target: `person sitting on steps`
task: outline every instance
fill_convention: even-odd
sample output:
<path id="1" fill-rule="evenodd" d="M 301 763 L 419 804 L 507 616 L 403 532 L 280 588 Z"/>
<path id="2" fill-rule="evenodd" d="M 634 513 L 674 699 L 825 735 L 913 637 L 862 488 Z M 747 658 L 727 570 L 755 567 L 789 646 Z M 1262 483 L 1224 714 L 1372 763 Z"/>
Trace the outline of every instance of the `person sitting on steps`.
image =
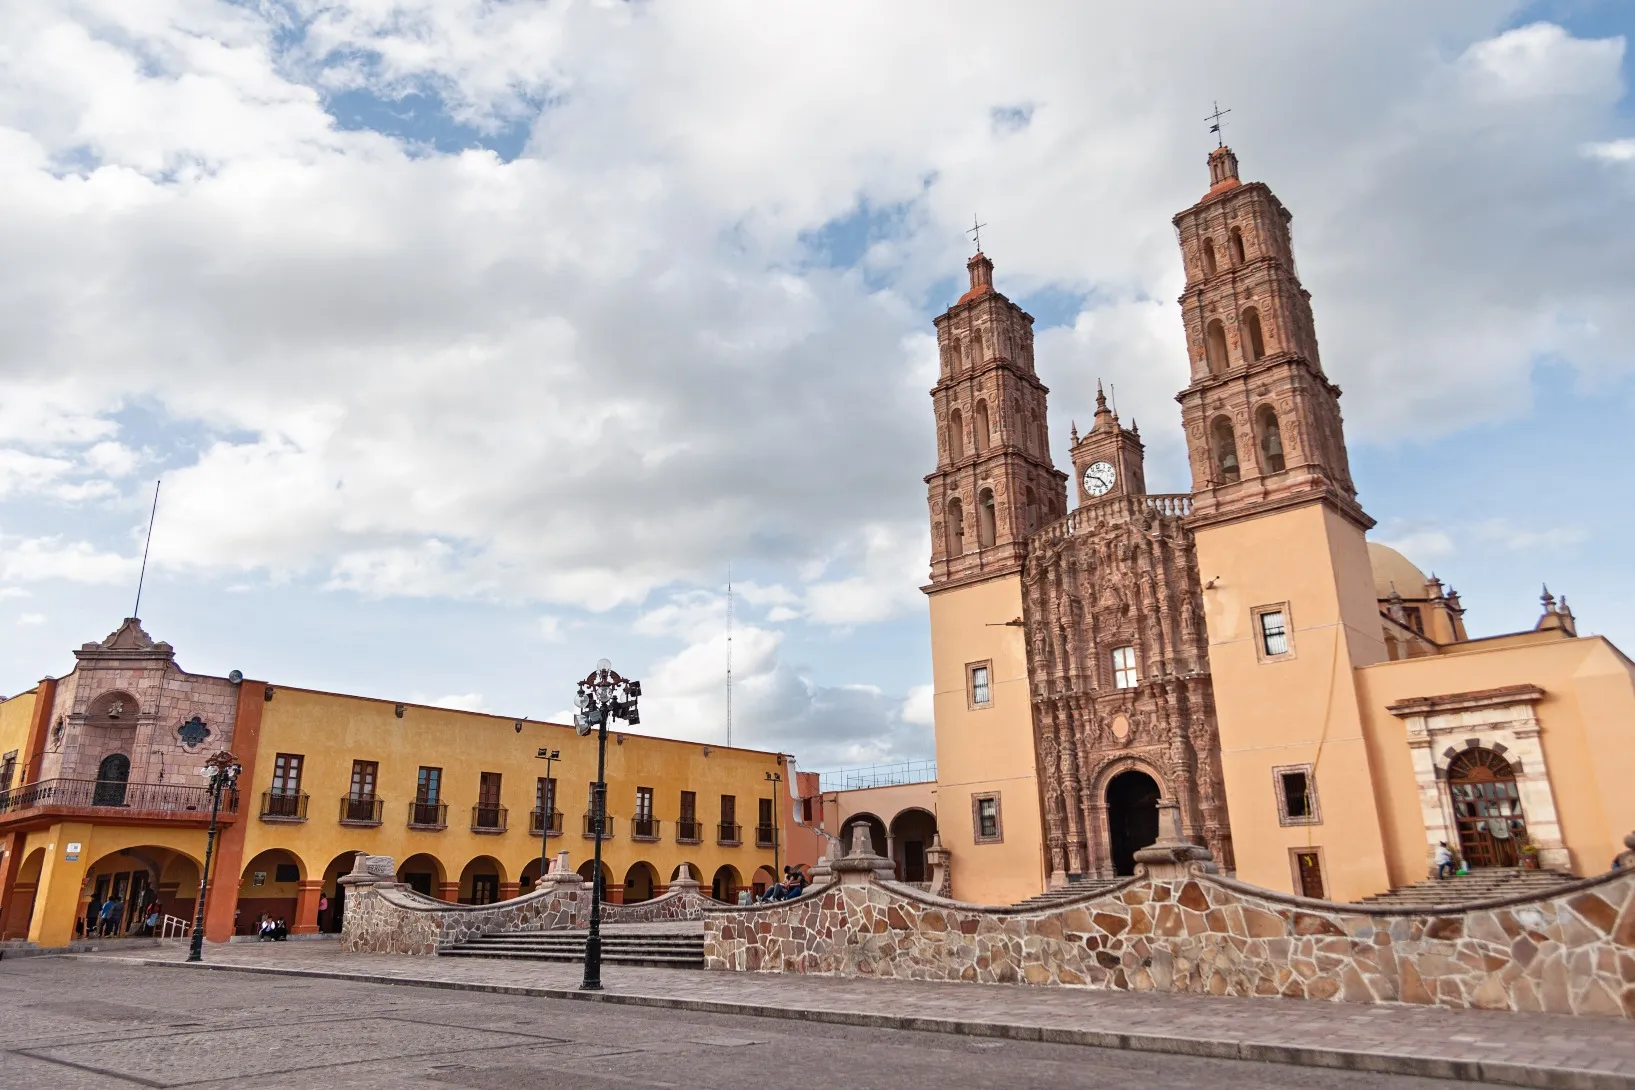
<path id="1" fill-rule="evenodd" d="M 1454 875 L 1456 868 L 1453 854 L 1446 841 L 1441 841 L 1437 847 L 1435 857 L 1437 868 L 1437 878 L 1441 880 Z"/>

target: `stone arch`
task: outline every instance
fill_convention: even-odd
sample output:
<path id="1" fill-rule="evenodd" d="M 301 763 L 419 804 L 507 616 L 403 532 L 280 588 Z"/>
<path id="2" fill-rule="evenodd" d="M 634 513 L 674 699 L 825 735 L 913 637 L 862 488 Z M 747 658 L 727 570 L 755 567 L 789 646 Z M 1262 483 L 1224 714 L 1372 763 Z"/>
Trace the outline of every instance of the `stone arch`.
<path id="1" fill-rule="evenodd" d="M 965 551 L 965 528 L 962 502 L 957 496 L 948 500 L 946 518 L 947 552 L 950 558 L 963 555 Z"/>
<path id="2" fill-rule="evenodd" d="M 609 904 L 609 893 L 614 888 L 612 872 L 608 864 L 604 859 L 601 866 L 602 901 Z M 587 883 L 592 882 L 595 872 L 595 859 L 587 859 L 577 868 L 576 872 Z"/>
<path id="3" fill-rule="evenodd" d="M 760 865 L 751 877 L 750 884 L 752 895 L 756 900 L 760 899 L 772 885 L 778 884 L 780 880 L 769 865 Z"/>
<path id="4" fill-rule="evenodd" d="M 964 428 L 962 411 L 956 406 L 950 410 L 948 420 L 948 435 L 947 439 L 950 462 L 958 462 L 964 458 Z"/>
<path id="5" fill-rule="evenodd" d="M 996 545 L 997 523 L 994 494 L 992 488 L 984 487 L 978 492 L 978 548 L 987 548 Z"/>
<path id="6" fill-rule="evenodd" d="M 145 909 L 156 905 L 162 915 L 174 915 L 192 922 L 198 891 L 201 861 L 187 852 L 159 845 L 139 844 L 107 852 L 87 866 L 77 909 L 79 921 L 75 931 L 83 929 L 88 922 L 95 931 L 97 917 L 86 918 L 93 904 L 99 906 L 117 892 L 123 907 L 114 928 L 118 934 L 133 932 L 141 927 Z M 12 928 L 8 912 L 8 931 Z"/>
<path id="7" fill-rule="evenodd" d="M 1243 233 L 1240 227 L 1232 227 L 1229 236 L 1231 254 L 1234 265 L 1240 265 L 1246 262 L 1246 250 Z"/>
<path id="8" fill-rule="evenodd" d="M 238 911 L 234 932 L 241 934 L 255 934 L 260 917 L 264 915 L 283 920 L 292 928 L 296 925 L 300 883 L 307 878 L 308 870 L 302 858 L 292 850 L 276 847 L 262 850 L 246 863 L 241 873 L 238 889 Z"/>
<path id="9" fill-rule="evenodd" d="M 131 765 L 130 759 L 125 753 L 115 751 L 103 757 L 98 766 L 92 800 L 93 806 L 123 807 L 125 803 Z"/>
<path id="10" fill-rule="evenodd" d="M 973 415 L 973 449 L 975 453 L 980 455 L 988 449 L 991 432 L 991 425 L 988 406 L 986 400 L 980 398 L 975 405 Z"/>
<path id="11" fill-rule="evenodd" d="M 10 898 L 3 909 L 4 929 L 0 934 L 0 940 L 12 938 L 26 938 L 29 933 L 39 880 L 43 867 L 45 852 L 44 847 L 38 847 L 26 854 L 19 867 Z"/>
<path id="12" fill-rule="evenodd" d="M 1286 468 L 1286 458 L 1276 411 L 1271 404 L 1263 404 L 1255 411 L 1255 424 L 1260 462 L 1263 473 L 1280 473 Z"/>
<path id="13" fill-rule="evenodd" d="M 1107 810 L 1109 856 L 1115 874 L 1120 876 L 1135 875 L 1134 853 L 1158 840 L 1159 832 L 1158 803 L 1163 793 L 1157 777 L 1137 768 L 1127 768 L 1108 779 L 1103 796 Z"/>
<path id="14" fill-rule="evenodd" d="M 738 890 L 742 887 L 742 878 L 736 868 L 729 864 L 724 864 L 717 869 L 712 878 L 711 887 L 711 895 L 715 900 L 730 904 L 736 903 Z"/>
<path id="15" fill-rule="evenodd" d="M 1211 444 L 1216 481 L 1220 483 L 1232 483 L 1241 480 L 1242 472 L 1233 428 L 1230 418 L 1223 414 L 1214 418 L 1210 426 Z"/>
<path id="16" fill-rule="evenodd" d="M 1126 753 L 1108 755 L 1088 771 L 1083 780 L 1083 797 L 1086 809 L 1085 833 L 1089 858 L 1089 869 L 1101 877 L 1111 878 L 1119 875 L 1111 834 L 1113 817 L 1108 804 L 1108 791 L 1113 781 L 1126 772 L 1141 772 L 1159 786 L 1159 798 L 1173 797 L 1166 785 L 1166 779 L 1159 767 L 1147 758 Z"/>
<path id="17" fill-rule="evenodd" d="M 1447 788 L 1452 802 L 1459 853 L 1469 867 L 1511 867 L 1520 865 L 1520 846 L 1527 842 L 1527 829 L 1517 772 L 1509 761 L 1495 748 L 1478 745 L 1465 748 L 1449 760 L 1446 773 Z"/>
<path id="18" fill-rule="evenodd" d="M 630 904 L 650 900 L 657 895 L 659 880 L 657 870 L 652 864 L 645 861 L 638 861 L 628 868 L 624 878 L 623 889 L 623 903 Z"/>
<path id="19" fill-rule="evenodd" d="M 446 881 L 446 872 L 441 862 L 435 855 L 428 853 L 415 853 L 399 864 L 396 876 L 396 881 L 407 885 L 424 896 L 440 898 Z"/>
<path id="20" fill-rule="evenodd" d="M 669 880 L 672 884 L 685 873 L 688 877 L 702 885 L 702 872 L 696 864 L 689 862 L 684 862 L 674 867 Z"/>
<path id="21" fill-rule="evenodd" d="M 1214 243 L 1211 238 L 1205 237 L 1202 242 L 1201 255 L 1204 277 L 1213 277 L 1218 272 L 1218 265 Z"/>
<path id="22" fill-rule="evenodd" d="M 1208 371 L 1212 374 L 1222 374 L 1229 368 L 1229 354 L 1224 324 L 1219 318 L 1209 320 L 1205 329 L 1205 354 Z"/>
<path id="23" fill-rule="evenodd" d="M 140 703 L 134 695 L 124 690 L 109 690 L 94 697 L 87 705 L 86 722 L 87 726 L 115 726 L 134 725 L 140 713 Z"/>
<path id="24" fill-rule="evenodd" d="M 888 828 L 885 822 L 875 814 L 868 812 L 858 812 L 847 817 L 842 827 L 841 849 L 843 853 L 850 853 L 854 826 L 860 823 L 864 824 L 869 828 L 871 848 L 876 855 L 888 858 Z"/>
<path id="25" fill-rule="evenodd" d="M 327 863 L 321 878 L 320 894 L 328 900 L 328 908 L 320 910 L 317 922 L 321 933 L 340 933 L 343 920 L 346 888 L 338 879 L 352 871 L 356 857 L 362 849 L 340 852 Z"/>
<path id="26" fill-rule="evenodd" d="M 1036 494 L 1032 487 L 1028 486 L 1025 490 L 1024 496 L 1027 525 L 1027 532 L 1030 534 L 1037 529 L 1041 522 L 1039 514 Z"/>
<path id="27" fill-rule="evenodd" d="M 1266 353 L 1261 320 L 1257 307 L 1249 307 L 1244 309 L 1240 317 L 1240 347 L 1249 361 L 1257 361 L 1263 358 Z"/>
<path id="28" fill-rule="evenodd" d="M 459 880 L 458 902 L 463 904 L 484 905 L 493 904 L 503 899 L 500 887 L 507 882 L 507 873 L 503 864 L 492 855 L 478 855 L 470 860 L 462 870 Z"/>
<path id="29" fill-rule="evenodd" d="M 909 882 L 926 882 L 930 880 L 930 868 L 926 861 L 926 852 L 931 848 L 937 833 L 936 815 L 923 807 L 911 806 L 899 811 L 892 819 L 889 828 L 891 856 L 895 861 L 895 871 L 899 880 Z"/>

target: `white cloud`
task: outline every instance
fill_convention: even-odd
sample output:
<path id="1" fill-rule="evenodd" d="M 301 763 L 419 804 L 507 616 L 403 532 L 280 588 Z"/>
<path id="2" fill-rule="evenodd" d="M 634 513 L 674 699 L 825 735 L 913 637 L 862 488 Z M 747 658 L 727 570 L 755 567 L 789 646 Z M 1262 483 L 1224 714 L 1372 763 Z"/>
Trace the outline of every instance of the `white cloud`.
<path id="1" fill-rule="evenodd" d="M 1453 537 L 1446 530 L 1424 527 L 1399 529 L 1395 532 L 1389 531 L 1375 537 L 1379 542 L 1398 551 L 1419 567 L 1455 555 L 1458 551 Z"/>
<path id="2" fill-rule="evenodd" d="M 20 614 L 17 619 L 17 623 L 22 626 L 33 626 L 43 624 L 47 619 L 45 615 L 40 613 L 29 612 Z"/>
<path id="3" fill-rule="evenodd" d="M 1585 154 L 1593 158 L 1616 162 L 1624 162 L 1635 161 L 1635 137 L 1624 139 L 1589 143 L 1584 146 Z"/>
<path id="4" fill-rule="evenodd" d="M 20 538 L 0 535 L 0 579 L 22 583 L 58 580 L 89 584 L 111 584 L 130 581 L 133 587 L 139 564 L 137 559 L 101 550 L 86 541 L 66 541 L 54 537 Z"/>
<path id="5" fill-rule="evenodd" d="M 1531 550 L 1538 549 L 1557 550 L 1582 543 L 1589 537 L 1583 528 L 1574 526 L 1518 526 L 1508 519 L 1496 518 L 1477 524 L 1474 528 L 1476 534 L 1481 538 L 1501 544 L 1513 550 Z"/>
<path id="6" fill-rule="evenodd" d="M 418 699 L 413 702 L 428 704 L 435 707 L 478 712 L 488 712 L 493 710 L 487 704 L 482 693 L 465 693 L 439 696 L 430 700 Z"/>

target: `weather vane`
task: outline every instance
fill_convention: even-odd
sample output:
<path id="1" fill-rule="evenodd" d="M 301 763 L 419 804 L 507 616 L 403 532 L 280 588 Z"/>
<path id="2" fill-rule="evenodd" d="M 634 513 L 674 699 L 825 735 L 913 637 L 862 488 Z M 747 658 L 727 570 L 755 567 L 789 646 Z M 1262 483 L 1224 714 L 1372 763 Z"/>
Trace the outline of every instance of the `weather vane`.
<path id="1" fill-rule="evenodd" d="M 980 229 L 989 225 L 978 222 L 978 216 L 973 215 L 973 227 L 969 232 L 965 232 L 973 235 L 977 253 L 982 253 L 980 241 Z"/>
<path id="2" fill-rule="evenodd" d="M 1224 146 L 1224 137 L 1222 132 L 1224 124 L 1222 120 L 1224 115 L 1233 112 L 1229 109 L 1221 111 L 1216 100 L 1213 112 L 1204 119 L 1211 122 L 1209 131 L 1217 135 L 1218 147 Z"/>

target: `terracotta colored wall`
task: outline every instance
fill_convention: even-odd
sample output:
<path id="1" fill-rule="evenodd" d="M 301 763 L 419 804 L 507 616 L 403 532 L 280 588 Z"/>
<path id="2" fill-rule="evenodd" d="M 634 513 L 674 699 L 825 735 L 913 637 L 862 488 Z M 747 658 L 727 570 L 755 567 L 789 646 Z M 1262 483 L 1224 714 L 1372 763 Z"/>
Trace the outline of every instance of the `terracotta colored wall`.
<path id="1" fill-rule="evenodd" d="M 1044 837 L 1022 628 L 1003 624 L 1022 615 L 1020 578 L 1008 575 L 985 583 L 934 593 L 930 597 L 935 722 L 938 767 L 937 802 L 938 825 L 944 847 L 950 851 L 954 893 L 961 898 L 989 903 L 1011 903 L 1039 893 L 1045 886 Z M 971 811 L 973 795 L 991 791 L 1001 793 L 1002 844 L 976 844 Z M 981 709 L 969 708 L 966 672 L 967 663 L 991 660 L 992 707 Z"/>
<path id="2" fill-rule="evenodd" d="M 1352 667 L 1384 658 L 1384 650 L 1363 533 L 1321 506 L 1311 505 L 1199 530 L 1196 536 L 1201 578 L 1216 585 L 1203 593 L 1228 803 L 1238 877 L 1264 888 L 1294 892 L 1291 849 L 1321 849 L 1327 897 L 1343 901 L 1382 891 L 1389 885 L 1382 834 Z M 1324 823 L 1320 826 L 1280 826 L 1273 768 L 1313 763 Z M 1264 663 L 1257 656 L 1252 609 L 1287 602 L 1293 657 Z"/>

